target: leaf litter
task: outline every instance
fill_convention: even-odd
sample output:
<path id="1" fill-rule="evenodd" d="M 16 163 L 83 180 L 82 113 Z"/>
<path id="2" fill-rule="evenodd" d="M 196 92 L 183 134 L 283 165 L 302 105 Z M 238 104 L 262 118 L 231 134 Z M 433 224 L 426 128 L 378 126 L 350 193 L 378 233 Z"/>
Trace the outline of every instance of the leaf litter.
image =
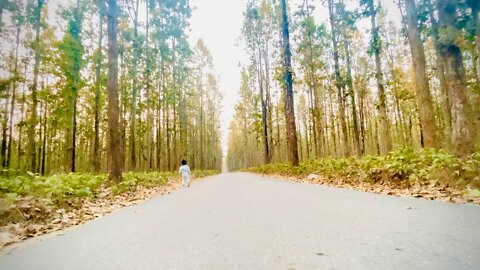
<path id="1" fill-rule="evenodd" d="M 128 191 L 114 195 L 112 188 L 105 185 L 99 187 L 94 197 L 88 197 L 82 198 L 76 197 L 66 198 L 64 207 L 61 207 L 50 200 L 33 196 L 17 197 L 12 201 L 4 198 L 0 198 L 0 249 L 7 246 L 21 241 L 30 238 L 62 230 L 74 226 L 79 225 L 104 216 L 112 212 L 122 208 L 138 204 L 155 196 L 169 194 L 174 190 L 182 186 L 179 178 L 175 177 L 168 180 L 166 183 L 154 185 L 155 184 L 144 185 L 140 184 L 130 187 Z M 195 181 L 201 180 L 201 177 L 191 179 Z M 136 208 L 135 213 L 142 212 Z"/>
<path id="2" fill-rule="evenodd" d="M 404 181 L 380 181 L 376 182 L 358 181 L 338 177 L 332 178 L 321 176 L 315 179 L 305 177 L 301 175 L 295 176 L 286 176 L 278 174 L 261 174 L 264 176 L 286 179 L 299 183 L 306 183 L 315 184 L 338 188 L 342 188 L 386 195 L 391 196 L 408 197 L 412 197 L 445 202 L 461 204 L 470 203 L 480 205 L 480 197 L 477 189 L 473 189 L 457 187 L 435 180 L 424 182 L 416 182 L 412 184 Z"/>

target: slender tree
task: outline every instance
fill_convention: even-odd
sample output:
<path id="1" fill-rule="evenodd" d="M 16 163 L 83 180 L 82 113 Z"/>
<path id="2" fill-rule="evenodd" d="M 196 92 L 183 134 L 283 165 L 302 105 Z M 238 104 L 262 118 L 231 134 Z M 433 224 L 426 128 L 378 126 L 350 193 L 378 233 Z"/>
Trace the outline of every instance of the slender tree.
<path id="1" fill-rule="evenodd" d="M 66 111 L 66 122 L 65 141 L 66 157 L 65 155 L 66 168 L 68 171 L 75 172 L 77 125 L 77 107 L 78 93 L 81 87 L 81 77 L 80 72 L 83 67 L 83 60 L 84 48 L 82 44 L 81 35 L 83 15 L 83 7 L 81 4 L 80 0 L 77 0 L 76 6 L 73 7 L 69 15 L 68 28 L 61 43 L 60 42 L 59 49 L 61 52 L 61 61 L 59 65 L 66 79 L 64 94 L 66 102 L 65 113 Z"/>
<path id="2" fill-rule="evenodd" d="M 343 156 L 349 156 L 349 150 L 347 129 L 345 112 L 344 85 L 341 78 L 339 60 L 338 43 L 337 39 L 338 35 L 338 32 L 336 24 L 336 19 L 333 0 L 328 0 L 330 22 L 332 35 L 332 39 L 334 62 L 335 84 L 337 91 L 340 124 L 342 133 Z"/>
<path id="3" fill-rule="evenodd" d="M 137 118 L 136 120 L 137 110 L 137 84 L 138 80 L 137 76 L 138 72 L 138 61 L 140 58 L 140 46 L 138 29 L 139 23 L 139 6 L 140 2 L 139 0 L 131 1 L 126 1 L 129 5 L 128 11 L 130 15 L 131 19 L 133 23 L 133 30 L 134 34 L 133 41 L 133 51 L 134 51 L 132 67 L 132 96 L 130 116 L 130 138 L 129 142 L 130 152 L 130 169 L 135 169 L 137 165 L 136 148 L 136 126 Z"/>
<path id="4" fill-rule="evenodd" d="M 97 50 L 95 66 L 95 101 L 94 124 L 94 147 L 92 160 L 93 164 L 93 168 L 95 172 L 99 172 L 101 164 L 100 145 L 100 114 L 101 106 L 100 102 L 102 77 L 101 71 L 103 59 L 102 40 L 103 42 L 103 23 L 105 15 L 104 11 L 101 7 L 102 4 L 98 2 L 103 0 L 97 0 L 97 4 L 99 19 L 99 33 L 97 45 Z"/>
<path id="5" fill-rule="evenodd" d="M 375 69 L 376 67 L 375 75 L 377 84 L 378 98 L 378 111 L 379 115 L 378 120 L 379 146 L 380 154 L 385 155 L 389 153 L 392 149 L 391 135 L 388 120 L 386 98 L 387 100 L 384 83 L 385 84 L 380 57 L 381 49 L 381 42 L 379 34 L 379 30 L 376 21 L 377 14 L 377 10 L 374 5 L 374 0 L 362 0 L 366 6 L 368 13 L 370 17 L 371 25 L 372 40 L 371 49 L 374 55 L 375 61 Z"/>
<path id="6" fill-rule="evenodd" d="M 452 128 L 452 117 L 451 106 L 447 90 L 447 84 L 445 76 L 444 68 L 444 64 L 443 57 L 440 51 L 439 28 L 437 20 L 434 15 L 434 6 L 430 0 L 426 0 L 426 4 L 428 9 L 428 15 L 431 22 L 433 40 L 435 45 L 436 65 L 436 75 L 440 83 L 439 87 L 442 105 L 442 109 L 444 126 L 443 131 L 445 137 L 446 145 L 450 147 Z"/>
<path id="7" fill-rule="evenodd" d="M 288 155 L 290 163 L 294 166 L 298 166 L 299 164 L 297 140 L 296 129 L 295 113 L 293 93 L 293 81 L 291 60 L 291 56 L 289 32 L 289 25 L 287 11 L 286 0 L 281 0 L 282 18 L 282 40 L 284 64 L 283 68 L 284 68 L 283 86 L 285 94 L 285 107 L 286 125 L 287 135 Z"/>
<path id="8" fill-rule="evenodd" d="M 124 156 L 124 151 L 122 139 L 120 132 L 119 116 L 120 112 L 118 93 L 118 54 L 117 31 L 117 23 L 119 11 L 119 7 L 116 0 L 108 0 L 108 7 L 105 8 L 107 16 L 108 40 L 108 80 L 107 84 L 108 102 L 108 112 L 109 146 L 108 158 L 109 160 L 109 179 L 115 182 L 120 182 L 122 179 L 122 175 Z"/>
<path id="9" fill-rule="evenodd" d="M 34 66 L 33 83 L 31 87 L 31 98 L 32 102 L 28 128 L 27 134 L 28 136 L 28 144 L 27 149 L 29 156 L 29 169 L 32 173 L 37 171 L 37 154 L 35 134 L 35 130 L 37 123 L 37 105 L 38 103 L 37 94 L 39 71 L 41 59 L 40 37 L 41 27 L 41 17 L 44 0 L 37 0 L 37 4 L 34 11 L 35 39 L 33 44 L 34 56 Z"/>
<path id="10" fill-rule="evenodd" d="M 435 148 L 438 143 L 436 135 L 436 125 L 431 94 L 429 88 L 429 83 L 426 74 L 426 63 L 423 43 L 421 40 L 420 33 L 418 27 L 416 7 L 414 0 L 405 0 L 406 12 L 406 19 L 408 27 L 408 37 L 412 58 L 413 66 L 415 73 L 416 91 L 419 108 L 420 119 L 422 128 L 422 132 L 424 143 L 426 147 Z"/>

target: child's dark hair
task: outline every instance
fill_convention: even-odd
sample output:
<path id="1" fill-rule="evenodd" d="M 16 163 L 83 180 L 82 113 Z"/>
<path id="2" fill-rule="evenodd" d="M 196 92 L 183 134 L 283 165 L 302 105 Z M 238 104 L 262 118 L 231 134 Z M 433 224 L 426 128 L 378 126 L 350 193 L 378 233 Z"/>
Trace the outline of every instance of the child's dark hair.
<path id="1" fill-rule="evenodd" d="M 182 165 L 186 165 L 187 163 L 187 161 L 186 160 L 182 160 L 181 163 Z"/>

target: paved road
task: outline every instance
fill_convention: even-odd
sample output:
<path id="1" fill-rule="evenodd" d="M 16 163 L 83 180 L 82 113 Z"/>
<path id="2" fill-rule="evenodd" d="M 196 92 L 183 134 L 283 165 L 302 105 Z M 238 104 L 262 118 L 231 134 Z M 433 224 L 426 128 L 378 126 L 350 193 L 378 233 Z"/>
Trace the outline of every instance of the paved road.
<path id="1" fill-rule="evenodd" d="M 456 205 L 409 198 L 399 198 L 340 189 L 268 179 L 246 174 L 222 174 L 195 184 L 189 188 L 178 190 L 170 195 L 157 197 L 136 206 L 126 208 L 87 224 L 67 231 L 64 235 L 49 238 L 0 257 L 0 270 L 29 269 L 62 270 L 67 269 L 139 269 L 143 270 L 158 269 L 334 269 L 480 269 L 480 206 Z"/>

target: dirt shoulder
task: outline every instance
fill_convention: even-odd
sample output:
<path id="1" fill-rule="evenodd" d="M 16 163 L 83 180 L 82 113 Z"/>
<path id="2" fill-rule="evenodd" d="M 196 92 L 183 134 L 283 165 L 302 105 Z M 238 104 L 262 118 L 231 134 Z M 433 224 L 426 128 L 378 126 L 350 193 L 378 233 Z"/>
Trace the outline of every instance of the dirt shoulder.
<path id="1" fill-rule="evenodd" d="M 330 178 L 315 174 L 305 175 L 291 175 L 254 173 L 272 179 L 287 180 L 299 183 L 305 183 L 321 185 L 338 188 L 342 188 L 392 196 L 412 197 L 460 204 L 470 203 L 480 205 L 480 196 L 471 190 L 453 186 L 433 180 L 428 182 L 416 182 L 412 184 L 404 181 L 388 181 L 370 182 L 354 181 L 343 178 Z"/>

